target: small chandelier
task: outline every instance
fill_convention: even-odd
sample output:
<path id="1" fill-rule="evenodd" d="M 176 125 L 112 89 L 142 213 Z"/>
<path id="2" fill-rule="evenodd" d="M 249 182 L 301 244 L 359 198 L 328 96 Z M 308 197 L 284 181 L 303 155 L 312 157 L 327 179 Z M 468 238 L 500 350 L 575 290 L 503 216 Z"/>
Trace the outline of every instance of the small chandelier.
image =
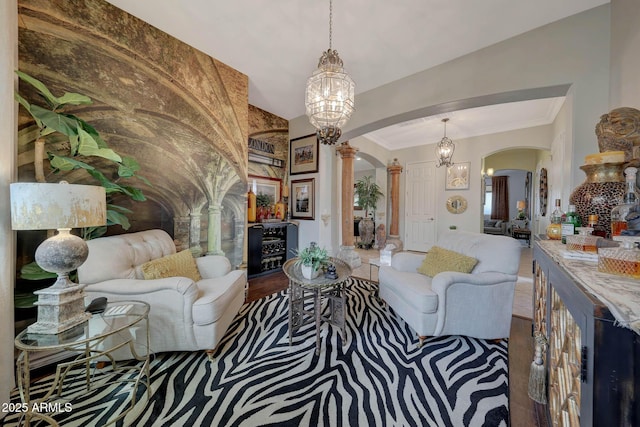
<path id="1" fill-rule="evenodd" d="M 436 165 L 437 167 L 446 166 L 448 167 L 453 165 L 452 157 L 455 149 L 455 146 L 452 140 L 446 136 L 446 124 L 449 120 L 449 118 L 445 118 L 441 120 L 444 124 L 444 136 L 441 141 L 437 144 L 436 149 L 436 155 L 440 163 Z"/>
<path id="2" fill-rule="evenodd" d="M 319 141 L 324 144 L 333 145 L 337 142 L 342 133 L 341 129 L 350 118 L 354 110 L 355 84 L 351 77 L 344 70 L 343 63 L 336 50 L 332 50 L 332 0 L 330 1 L 329 38 L 329 49 L 323 53 L 319 60 L 318 67 L 307 81 L 305 96 L 306 114 L 309 118 L 311 124 L 316 128 Z"/>

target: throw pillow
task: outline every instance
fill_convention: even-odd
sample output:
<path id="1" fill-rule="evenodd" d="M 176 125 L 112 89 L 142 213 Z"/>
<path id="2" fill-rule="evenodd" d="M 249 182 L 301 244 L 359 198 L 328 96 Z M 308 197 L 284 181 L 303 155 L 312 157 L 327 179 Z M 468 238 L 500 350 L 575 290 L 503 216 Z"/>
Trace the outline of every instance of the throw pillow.
<path id="1" fill-rule="evenodd" d="M 419 273 L 432 277 L 441 272 L 446 271 L 452 271 L 466 273 L 470 273 L 478 262 L 476 258 L 471 257 L 449 250 L 434 245 L 427 253 L 422 265 L 418 269 Z"/>
<path id="2" fill-rule="evenodd" d="M 172 277 L 186 277 L 196 281 L 202 280 L 191 251 L 187 249 L 178 253 L 170 255 L 150 261 L 142 265 L 141 267 L 145 280 Z"/>

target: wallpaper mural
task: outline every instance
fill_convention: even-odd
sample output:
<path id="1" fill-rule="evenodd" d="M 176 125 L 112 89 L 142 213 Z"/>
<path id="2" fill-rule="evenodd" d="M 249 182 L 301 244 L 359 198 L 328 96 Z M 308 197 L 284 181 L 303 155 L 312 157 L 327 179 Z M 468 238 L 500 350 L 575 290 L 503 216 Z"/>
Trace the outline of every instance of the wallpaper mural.
<path id="1" fill-rule="evenodd" d="M 246 193 L 249 173 L 284 178 L 285 167 L 248 164 L 250 134 L 276 143 L 278 149 L 271 156 L 286 159 L 287 121 L 248 105 L 248 77 L 102 0 L 19 0 L 19 65 L 20 69 L 42 81 L 57 95 L 67 92 L 78 92 L 93 98 L 93 105 L 75 107 L 72 112 L 92 125 L 116 152 L 136 159 L 142 166 L 138 174 L 148 179 L 152 186 L 134 184 L 142 189 L 147 199 L 144 203 L 121 199 L 120 204 L 132 210 L 130 232 L 161 227 L 174 237 L 178 250 L 188 247 L 196 253 L 225 254 L 235 266 L 242 263 L 246 214 Z M 19 181 L 34 181 L 34 125 L 32 119 L 21 109 L 19 123 Z M 70 182 L 97 184 L 83 170 L 67 173 L 63 178 Z M 125 231 L 114 225 L 107 234 L 118 234 Z M 46 178 L 55 183 L 63 177 L 55 175 Z"/>

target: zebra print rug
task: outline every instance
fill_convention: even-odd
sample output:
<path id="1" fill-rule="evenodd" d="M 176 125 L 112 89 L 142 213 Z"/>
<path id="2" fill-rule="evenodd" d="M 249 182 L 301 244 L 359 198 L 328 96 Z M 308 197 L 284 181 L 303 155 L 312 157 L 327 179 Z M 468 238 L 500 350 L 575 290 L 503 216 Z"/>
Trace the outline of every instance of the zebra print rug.
<path id="1" fill-rule="evenodd" d="M 428 338 L 422 348 L 418 348 L 414 332 L 385 307 L 375 295 L 375 285 L 358 279 L 351 279 L 347 287 L 347 325 L 344 346 L 337 330 L 327 325 L 322 326 L 322 350 L 315 356 L 315 325 L 303 326 L 294 337 L 292 347 L 288 341 L 288 295 L 281 292 L 243 306 L 214 355 L 214 363 L 202 352 L 161 354 L 153 360 L 151 368 L 152 395 L 148 400 L 143 386 L 138 392 L 140 401 L 126 419 L 115 425 L 150 426 L 318 426 L 508 426 L 508 361 L 506 340 L 498 343 L 458 336 Z M 128 403 L 126 397 L 130 384 L 87 393 L 73 402 L 73 411 L 55 416 L 60 425 L 102 425 Z M 44 387 L 49 379 L 43 379 L 34 388 Z"/>

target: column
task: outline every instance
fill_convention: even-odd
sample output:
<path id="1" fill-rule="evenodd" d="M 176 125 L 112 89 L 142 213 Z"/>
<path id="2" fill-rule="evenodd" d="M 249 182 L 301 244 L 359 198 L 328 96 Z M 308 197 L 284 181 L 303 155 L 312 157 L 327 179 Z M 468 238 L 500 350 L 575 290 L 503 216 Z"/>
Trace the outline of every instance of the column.
<path id="1" fill-rule="evenodd" d="M 396 251 L 402 251 L 403 247 L 403 243 L 400 238 L 399 233 L 399 217 L 400 195 L 400 175 L 403 169 L 396 158 L 394 158 L 393 162 L 386 168 L 391 177 L 391 221 L 389 233 L 386 243 L 396 245 Z"/>
<path id="2" fill-rule="evenodd" d="M 202 254 L 202 249 L 200 243 L 201 217 L 201 214 L 198 210 L 198 212 L 190 212 L 190 222 L 189 243 L 189 247 L 196 258 Z"/>
<path id="3" fill-rule="evenodd" d="M 190 220 L 189 216 L 176 216 L 173 221 L 174 225 L 174 241 L 178 252 L 189 248 L 190 240 L 189 241 L 190 231 Z"/>
<path id="4" fill-rule="evenodd" d="M 207 255 L 225 255 L 221 248 L 221 215 L 222 207 L 215 203 L 213 206 L 209 206 L 208 211 L 208 246 Z"/>
<path id="5" fill-rule="evenodd" d="M 342 242 L 338 256 L 338 258 L 343 260 L 353 268 L 355 268 L 361 265 L 361 260 L 358 254 L 355 250 L 354 243 L 353 201 L 354 199 L 354 163 L 355 155 L 358 149 L 349 145 L 349 143 L 345 142 L 335 149 L 341 155 L 342 163 L 342 182 L 341 215 L 342 225 L 341 229 L 342 235 Z"/>

